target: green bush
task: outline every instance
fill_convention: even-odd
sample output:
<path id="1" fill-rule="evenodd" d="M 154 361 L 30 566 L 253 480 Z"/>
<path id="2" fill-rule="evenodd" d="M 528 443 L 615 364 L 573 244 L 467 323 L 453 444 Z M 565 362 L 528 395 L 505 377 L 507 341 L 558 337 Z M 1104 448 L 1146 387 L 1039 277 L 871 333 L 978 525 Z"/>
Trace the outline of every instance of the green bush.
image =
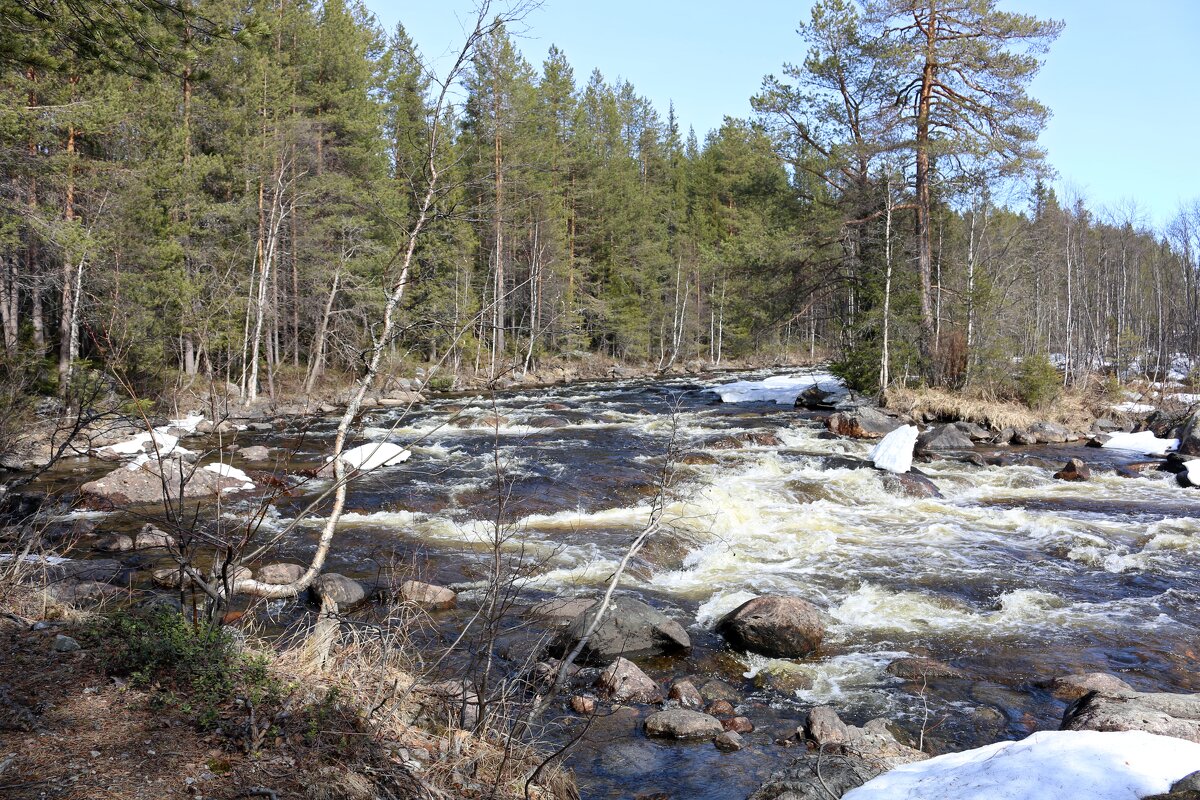
<path id="1" fill-rule="evenodd" d="M 97 623 L 94 634 L 100 646 L 102 666 L 106 672 L 126 677 L 132 686 L 158 690 L 158 701 L 171 704 L 194 716 L 197 725 L 204 730 L 217 727 L 224 710 L 236 700 L 248 701 L 258 707 L 279 705 L 287 688 L 269 673 L 265 657 L 244 653 L 228 630 L 217 626 L 193 622 L 171 609 L 158 608 L 148 611 L 118 612 L 103 618 Z"/>
<path id="2" fill-rule="evenodd" d="M 1043 410 L 1053 403 L 1059 396 L 1062 386 L 1062 376 L 1045 354 L 1037 354 L 1023 359 L 1017 371 L 1017 392 L 1022 401 L 1032 409 Z"/>

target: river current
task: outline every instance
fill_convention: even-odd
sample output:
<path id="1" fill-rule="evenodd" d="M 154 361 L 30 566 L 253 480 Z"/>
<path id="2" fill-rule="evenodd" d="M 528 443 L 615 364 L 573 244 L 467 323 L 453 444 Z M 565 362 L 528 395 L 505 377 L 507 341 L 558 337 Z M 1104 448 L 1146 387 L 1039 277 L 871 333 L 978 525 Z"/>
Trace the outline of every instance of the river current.
<path id="1" fill-rule="evenodd" d="M 1091 671 L 1112 672 L 1141 690 L 1199 691 L 1200 496 L 1178 487 L 1170 474 L 1154 471 L 1122 478 L 1114 468 L 1144 456 L 1072 445 L 1005 448 L 1012 465 L 983 467 L 955 458 L 919 464 L 944 497 L 915 499 L 890 493 L 875 470 L 849 467 L 843 457 L 863 458 L 870 443 L 829 437 L 822 416 L 760 398 L 728 403 L 707 389 L 729 378 L 711 377 L 575 385 L 543 391 L 435 399 L 405 417 L 397 410 L 371 411 L 362 439 L 394 441 L 414 451 L 409 463 L 379 470 L 353 485 L 331 569 L 356 577 L 373 578 L 388 559 L 419 563 L 426 577 L 459 589 L 466 604 L 489 562 L 490 543 L 498 522 L 511 534 L 505 547 L 536 564 L 523 591 L 531 599 L 600 591 L 628 544 L 646 522 L 667 451 L 704 451 L 712 456 L 673 463 L 664 526 L 634 563 L 621 588 L 674 615 L 689 630 L 696 646 L 691 657 L 649 664 L 655 678 L 689 675 L 720 677 L 743 693 L 742 710 L 757 726 L 745 750 L 727 755 L 704 744 L 666 744 L 645 740 L 639 732 L 640 711 L 625 711 L 600 720 L 571 760 L 585 797 L 743 797 L 789 755 L 775 740 L 791 733 L 809 706 L 830 703 L 854 723 L 886 715 L 935 752 L 957 750 L 1056 726 L 1064 706 L 1044 686 L 1054 676 Z M 819 655 L 799 662 L 733 654 L 709 629 L 721 614 L 759 594 L 792 594 L 814 602 L 827 612 L 828 634 Z M 329 449 L 335 421 L 331 417 L 272 434 L 243 434 L 238 441 L 290 452 L 289 472 L 318 466 Z M 926 656 L 950 663 L 967 677 L 907 681 L 889 674 L 887 664 L 903 656 Z M 783 445 L 704 450 L 707 439 L 748 430 L 769 430 Z M 298 495 L 272 508 L 265 525 L 284 525 L 319 487 L 310 481 Z M 1091 481 L 1057 482 L 1051 473 L 1073 455 L 1093 465 Z M 299 559 L 311 545 L 298 540 L 287 547 Z"/>

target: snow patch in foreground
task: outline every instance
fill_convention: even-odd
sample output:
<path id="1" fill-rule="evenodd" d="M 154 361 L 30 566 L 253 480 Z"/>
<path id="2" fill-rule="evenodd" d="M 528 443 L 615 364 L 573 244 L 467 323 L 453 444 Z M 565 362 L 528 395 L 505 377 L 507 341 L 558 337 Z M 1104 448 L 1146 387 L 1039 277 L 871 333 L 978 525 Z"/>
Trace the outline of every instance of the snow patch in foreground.
<path id="1" fill-rule="evenodd" d="M 395 466 L 408 460 L 412 456 L 410 451 L 390 442 L 382 442 L 365 444 L 343 452 L 339 459 L 350 468 L 366 471 L 386 466 Z"/>
<path id="2" fill-rule="evenodd" d="M 869 451 L 868 457 L 877 468 L 897 473 L 907 473 L 911 467 L 914 447 L 919 433 L 918 428 L 912 425 L 905 425 L 890 432 Z"/>
<path id="3" fill-rule="evenodd" d="M 1179 439 L 1161 439 L 1155 436 L 1154 431 L 1142 431 L 1135 433 L 1115 433 L 1103 444 L 1103 448 L 1128 450 L 1148 454 L 1153 454 L 1176 450 L 1179 445 Z"/>
<path id="4" fill-rule="evenodd" d="M 792 406 L 800 394 L 810 388 L 816 386 L 827 392 L 845 393 L 845 387 L 840 379 L 828 373 L 810 373 L 812 374 L 789 376 L 774 376 L 758 381 L 738 381 L 708 388 L 703 391 L 718 394 L 724 403 L 772 402 L 782 405 Z"/>
<path id="5" fill-rule="evenodd" d="M 894 769 L 843 795 L 846 800 L 1056 800 L 1073 797 L 1095 800 L 1132 800 L 1169 791 L 1171 784 L 1194 771 L 1200 763 L 1200 744 L 1145 732 L 1048 731 L 1036 733 L 1019 742 L 1003 742 L 967 751 L 945 755 Z"/>

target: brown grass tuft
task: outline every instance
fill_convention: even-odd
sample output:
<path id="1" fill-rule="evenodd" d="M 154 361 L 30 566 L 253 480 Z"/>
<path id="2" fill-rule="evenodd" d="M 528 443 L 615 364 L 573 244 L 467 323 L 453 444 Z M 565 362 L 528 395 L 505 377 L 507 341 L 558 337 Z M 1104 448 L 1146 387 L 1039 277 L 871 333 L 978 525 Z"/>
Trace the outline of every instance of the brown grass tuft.
<path id="1" fill-rule="evenodd" d="M 1088 395 L 1080 392 L 1064 392 L 1045 410 L 1036 413 L 1018 401 L 1000 399 L 982 392 L 944 390 L 935 388 L 915 389 L 893 387 L 886 391 L 883 406 L 907 414 L 916 419 L 972 422 L 996 431 L 1006 428 L 1022 429 L 1042 420 L 1060 424 L 1074 431 L 1086 430 L 1096 418 L 1093 401 Z"/>

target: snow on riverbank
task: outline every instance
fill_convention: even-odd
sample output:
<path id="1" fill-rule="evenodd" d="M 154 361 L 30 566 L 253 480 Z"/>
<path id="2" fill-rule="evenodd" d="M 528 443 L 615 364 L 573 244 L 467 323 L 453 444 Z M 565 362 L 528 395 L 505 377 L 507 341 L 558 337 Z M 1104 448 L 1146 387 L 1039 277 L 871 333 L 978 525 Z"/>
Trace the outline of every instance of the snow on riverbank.
<path id="1" fill-rule="evenodd" d="M 1102 446 L 1107 449 L 1115 449 L 1128 450 L 1148 454 L 1157 454 L 1179 449 L 1179 439 L 1161 439 L 1155 436 L 1154 431 L 1142 431 L 1135 433 L 1114 433 Z"/>
<path id="2" fill-rule="evenodd" d="M 1200 767 L 1200 743 L 1142 732 L 1047 731 L 1036 733 L 1019 742 L 1002 742 L 963 752 L 944 755 L 925 761 L 898 767 L 843 795 L 846 800 L 1057 800 L 1070 797 L 1094 800 L 1132 800 L 1169 791 L 1171 784 Z"/>
<path id="3" fill-rule="evenodd" d="M 824 372 L 814 372 L 809 374 L 785 376 L 772 376 L 762 380 L 744 380 L 707 388 L 703 391 L 718 394 L 724 403 L 773 402 L 780 405 L 792 406 L 801 393 L 814 386 L 828 392 L 845 393 L 845 386 L 839 378 Z"/>

